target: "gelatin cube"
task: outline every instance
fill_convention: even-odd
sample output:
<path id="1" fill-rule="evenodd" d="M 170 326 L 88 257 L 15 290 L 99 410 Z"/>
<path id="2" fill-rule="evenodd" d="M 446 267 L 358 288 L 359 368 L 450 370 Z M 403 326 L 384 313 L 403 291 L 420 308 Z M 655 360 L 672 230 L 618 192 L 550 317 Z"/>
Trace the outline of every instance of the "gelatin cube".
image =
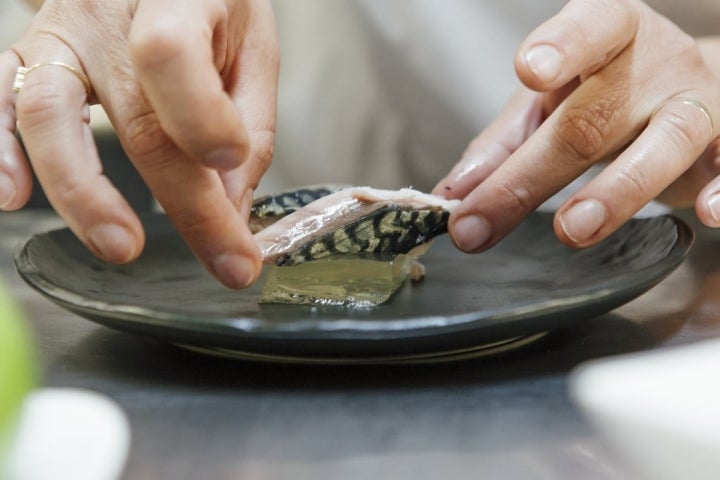
<path id="1" fill-rule="evenodd" d="M 276 303 L 353 306 L 358 307 L 373 307 L 387 302 L 402 285 L 408 276 L 413 260 L 405 254 L 389 258 L 379 258 L 371 256 L 338 255 L 293 266 L 283 266 L 271 265 L 267 267 L 265 282 L 261 294 L 260 303 Z"/>

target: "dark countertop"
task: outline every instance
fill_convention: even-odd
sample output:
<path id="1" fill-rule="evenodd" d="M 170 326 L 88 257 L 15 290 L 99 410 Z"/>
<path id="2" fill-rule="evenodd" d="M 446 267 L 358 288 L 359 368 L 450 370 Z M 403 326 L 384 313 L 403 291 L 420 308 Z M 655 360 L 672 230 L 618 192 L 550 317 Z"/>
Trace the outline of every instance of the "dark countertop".
<path id="1" fill-rule="evenodd" d="M 380 367 L 333 367 L 272 365 L 206 357 L 152 340 L 104 328 L 63 310 L 24 284 L 16 273 L 11 259 L 18 242 L 32 233 L 62 225 L 59 220 L 46 210 L 0 214 L 0 274 L 25 310 L 36 339 L 44 368 L 44 385 L 89 388 L 111 397 L 123 407 L 131 423 L 133 441 L 125 479 L 369 479 L 491 478 L 508 479 L 607 479 L 636 478 L 598 437 L 568 398 L 568 373 L 587 359 L 648 349 L 659 349 L 720 335 L 720 235 L 703 228 L 684 215 L 699 235 L 690 257 L 672 275 L 643 296 L 617 310 L 598 318 L 578 319 L 577 326 L 550 335 L 521 350 L 489 358 L 440 365 Z"/>

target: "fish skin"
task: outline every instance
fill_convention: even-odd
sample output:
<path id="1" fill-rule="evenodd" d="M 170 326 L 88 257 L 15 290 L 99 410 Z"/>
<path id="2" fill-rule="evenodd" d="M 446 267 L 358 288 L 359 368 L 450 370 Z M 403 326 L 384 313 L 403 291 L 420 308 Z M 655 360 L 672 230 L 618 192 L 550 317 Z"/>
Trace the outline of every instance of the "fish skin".
<path id="1" fill-rule="evenodd" d="M 429 246 L 429 241 L 436 236 L 447 232 L 447 222 L 452 210 L 459 204 L 459 200 L 448 200 L 411 189 L 391 190 L 380 190 L 367 187 L 355 187 L 344 189 L 322 198 L 287 216 L 254 235 L 263 254 L 264 262 L 290 266 L 336 254 L 385 254 L 396 255 Z"/>
<path id="2" fill-rule="evenodd" d="M 447 233 L 447 222 L 450 212 L 440 209 L 407 209 L 391 204 L 366 216 L 359 218 L 302 245 L 294 251 L 282 255 L 274 262 L 280 266 L 291 266 L 339 254 L 406 254 L 416 247 L 429 241 L 438 235 Z"/>

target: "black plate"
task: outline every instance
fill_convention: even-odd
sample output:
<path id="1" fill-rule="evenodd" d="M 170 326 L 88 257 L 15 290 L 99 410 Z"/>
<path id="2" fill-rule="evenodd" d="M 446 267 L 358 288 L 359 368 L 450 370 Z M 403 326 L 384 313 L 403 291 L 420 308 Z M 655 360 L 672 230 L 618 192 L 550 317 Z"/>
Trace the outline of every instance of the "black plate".
<path id="1" fill-rule="evenodd" d="M 423 260 L 428 272 L 424 282 L 404 285 L 388 304 L 369 309 L 257 304 L 262 281 L 247 290 L 235 291 L 222 287 L 206 273 L 163 214 L 146 217 L 147 249 L 137 262 L 124 266 L 109 265 L 93 257 L 67 228 L 30 237 L 16 253 L 15 264 L 23 279 L 45 296 L 72 312 L 109 327 L 154 337 L 208 353 L 227 354 L 262 360 L 333 362 L 377 362 L 433 360 L 471 356 L 523 344 L 547 332 L 607 312 L 640 295 L 674 270 L 687 255 L 695 237 L 688 226 L 672 215 L 631 221 L 604 243 L 582 251 L 564 247 L 553 235 L 551 214 L 535 213 L 497 247 L 478 255 L 466 255 L 455 250 L 447 237 L 440 238 Z"/>

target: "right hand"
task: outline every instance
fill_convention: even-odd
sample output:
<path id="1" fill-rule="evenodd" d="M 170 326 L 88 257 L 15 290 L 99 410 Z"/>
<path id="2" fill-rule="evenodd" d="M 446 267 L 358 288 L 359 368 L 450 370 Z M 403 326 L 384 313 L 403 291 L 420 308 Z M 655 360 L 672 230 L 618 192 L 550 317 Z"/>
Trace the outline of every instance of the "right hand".
<path id="1" fill-rule="evenodd" d="M 497 119 L 471 143 L 460 161 L 436 187 L 434 193 L 463 200 L 449 220 L 449 234 L 459 248 L 470 253 L 483 251 L 500 241 L 533 210 L 596 164 L 602 164 L 602 170 L 568 197 L 555 213 L 554 226 L 557 237 L 568 246 L 579 248 L 590 247 L 608 237 L 647 203 L 660 196 L 675 203 L 696 198 L 696 214 L 707 226 L 720 227 L 720 142 L 720 77 L 717 73 L 720 63 L 704 53 L 700 43 L 640 0 L 572 0 L 559 13 L 532 32 L 521 45 L 516 56 L 516 71 L 523 84 Z"/>
<path id="2" fill-rule="evenodd" d="M 126 201 L 104 176 L 88 123 L 90 103 L 102 103 L 129 157 L 182 236 L 210 272 L 228 287 L 243 288 L 256 280 L 261 270 L 261 254 L 246 224 L 253 191 L 271 161 L 275 129 L 279 56 L 272 8 L 269 0 L 117 0 L 99 3 L 92 0 L 46 0 L 26 34 L 0 57 L 0 170 L 10 181 L 0 181 L 0 209 L 20 209 L 28 200 L 32 183 L 30 167 L 14 135 L 17 121 L 31 164 L 51 204 L 72 230 L 99 257 L 118 264 L 136 260 L 145 244 L 142 225 Z M 31 72 L 16 97 L 10 91 L 16 68 L 48 62 L 61 62 L 85 73 L 93 86 L 90 96 L 82 82 L 68 69 L 47 65 Z"/>

